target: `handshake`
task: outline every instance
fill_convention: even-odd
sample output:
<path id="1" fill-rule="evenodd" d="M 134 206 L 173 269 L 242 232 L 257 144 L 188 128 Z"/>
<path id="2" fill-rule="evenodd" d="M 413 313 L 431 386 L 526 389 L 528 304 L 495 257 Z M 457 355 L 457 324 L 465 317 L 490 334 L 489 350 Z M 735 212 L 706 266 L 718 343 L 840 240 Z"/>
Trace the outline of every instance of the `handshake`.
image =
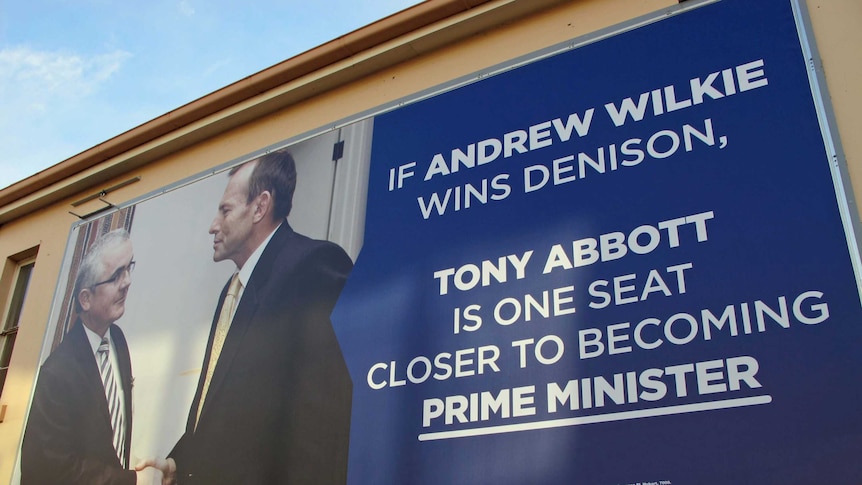
<path id="1" fill-rule="evenodd" d="M 161 472 L 162 476 L 161 481 L 161 485 L 176 485 L 176 464 L 173 458 L 162 459 L 156 458 L 148 458 L 140 461 L 134 466 L 137 473 L 136 485 L 154 485 L 155 481 L 155 475 L 152 470 L 157 470 Z"/>

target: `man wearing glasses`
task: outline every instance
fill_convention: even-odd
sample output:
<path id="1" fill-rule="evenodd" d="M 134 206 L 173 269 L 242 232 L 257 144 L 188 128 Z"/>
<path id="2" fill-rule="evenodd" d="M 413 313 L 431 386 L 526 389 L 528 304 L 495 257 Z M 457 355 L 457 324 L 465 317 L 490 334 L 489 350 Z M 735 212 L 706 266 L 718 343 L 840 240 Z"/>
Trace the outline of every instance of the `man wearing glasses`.
<path id="1" fill-rule="evenodd" d="M 95 242 L 83 259 L 75 282 L 74 297 L 77 319 L 60 344 L 42 366 L 36 387 L 22 446 L 21 485 L 81 484 L 92 485 L 134 485 L 138 480 L 137 472 L 129 469 L 132 416 L 131 388 L 133 381 L 128 347 L 122 331 L 115 323 L 124 314 L 126 298 L 134 265 L 132 244 L 126 229 L 118 229 L 103 235 Z"/>

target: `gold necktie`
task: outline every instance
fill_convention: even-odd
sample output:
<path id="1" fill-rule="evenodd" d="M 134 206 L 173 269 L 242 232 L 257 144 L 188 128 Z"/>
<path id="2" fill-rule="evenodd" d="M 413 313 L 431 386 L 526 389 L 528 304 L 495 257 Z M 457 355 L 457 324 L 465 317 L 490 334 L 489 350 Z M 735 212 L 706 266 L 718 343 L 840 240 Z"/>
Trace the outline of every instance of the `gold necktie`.
<path id="1" fill-rule="evenodd" d="M 203 386 L 195 423 L 195 427 L 197 426 L 212 377 L 230 327 L 233 314 L 241 284 L 237 273 L 235 273 L 228 288 L 217 323 L 205 379 Z"/>

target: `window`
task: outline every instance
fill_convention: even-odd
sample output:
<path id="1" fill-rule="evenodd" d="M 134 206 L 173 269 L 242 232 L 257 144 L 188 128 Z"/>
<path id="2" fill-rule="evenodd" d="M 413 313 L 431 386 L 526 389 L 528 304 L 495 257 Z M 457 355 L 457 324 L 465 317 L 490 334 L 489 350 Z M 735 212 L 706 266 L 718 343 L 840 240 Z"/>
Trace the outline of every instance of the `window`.
<path id="1" fill-rule="evenodd" d="M 26 296 L 31 274 L 35 264 L 35 260 L 31 259 L 17 262 L 13 276 L 13 284 L 6 314 L 0 334 L 0 394 L 2 394 L 3 387 L 6 379 L 13 349 L 20 322 L 20 318 Z"/>

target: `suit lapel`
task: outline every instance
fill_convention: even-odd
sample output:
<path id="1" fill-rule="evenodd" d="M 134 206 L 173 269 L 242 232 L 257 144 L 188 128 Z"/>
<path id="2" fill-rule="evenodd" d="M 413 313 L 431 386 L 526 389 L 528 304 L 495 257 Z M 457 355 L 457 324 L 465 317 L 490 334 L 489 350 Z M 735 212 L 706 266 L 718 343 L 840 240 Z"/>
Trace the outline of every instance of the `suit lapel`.
<path id="1" fill-rule="evenodd" d="M 125 461 L 128 462 L 131 447 L 132 415 L 132 396 L 133 378 L 129 351 L 125 337 L 121 329 L 113 323 L 111 329 L 112 338 L 117 355 L 120 377 L 122 381 L 122 389 L 124 398 L 125 428 Z"/>
<path id="2" fill-rule="evenodd" d="M 226 372 L 230 367 L 233 360 L 252 321 L 258 307 L 259 289 L 255 283 L 254 275 L 251 276 L 248 287 L 243 290 L 242 298 L 236 310 L 215 369 L 208 393 L 212 395 L 220 386 L 224 379 Z"/>
<path id="3" fill-rule="evenodd" d="M 86 388 L 95 409 L 98 409 L 104 427 L 103 432 L 112 438 L 113 432 L 104 387 L 92 348 L 84 330 L 82 323 L 79 319 L 66 335 L 74 355 L 74 359 L 82 376 L 80 380 Z"/>
<path id="4" fill-rule="evenodd" d="M 192 404 L 190 408 L 189 416 L 187 421 L 186 430 L 187 434 L 194 434 L 196 420 L 198 417 L 198 410 L 202 396 L 202 390 L 210 361 L 214 337 L 219 317 L 226 295 L 229 284 L 229 282 L 224 285 L 221 292 L 211 326 L 204 356 L 203 363 L 200 373 L 198 382 Z M 200 416 L 202 419 L 205 411 L 206 410 L 202 410 Z"/>
<path id="5" fill-rule="evenodd" d="M 270 279 L 273 266 L 288 239 L 294 233 L 285 221 L 275 232 L 261 255 L 249 279 L 248 285 L 244 288 L 242 296 L 233 318 L 226 340 L 219 356 L 201 413 L 200 420 L 204 420 L 212 399 L 217 399 L 218 394 L 233 361 L 241 347 L 246 334 L 253 322 L 262 297 L 268 289 Z M 213 319 L 213 324 L 205 358 L 205 362 L 209 361 L 214 330 L 223 304 L 226 286 Z M 196 410 L 199 402 L 203 379 L 201 379 L 192 413 Z M 205 367 L 202 371 L 202 377 L 206 371 Z"/>

